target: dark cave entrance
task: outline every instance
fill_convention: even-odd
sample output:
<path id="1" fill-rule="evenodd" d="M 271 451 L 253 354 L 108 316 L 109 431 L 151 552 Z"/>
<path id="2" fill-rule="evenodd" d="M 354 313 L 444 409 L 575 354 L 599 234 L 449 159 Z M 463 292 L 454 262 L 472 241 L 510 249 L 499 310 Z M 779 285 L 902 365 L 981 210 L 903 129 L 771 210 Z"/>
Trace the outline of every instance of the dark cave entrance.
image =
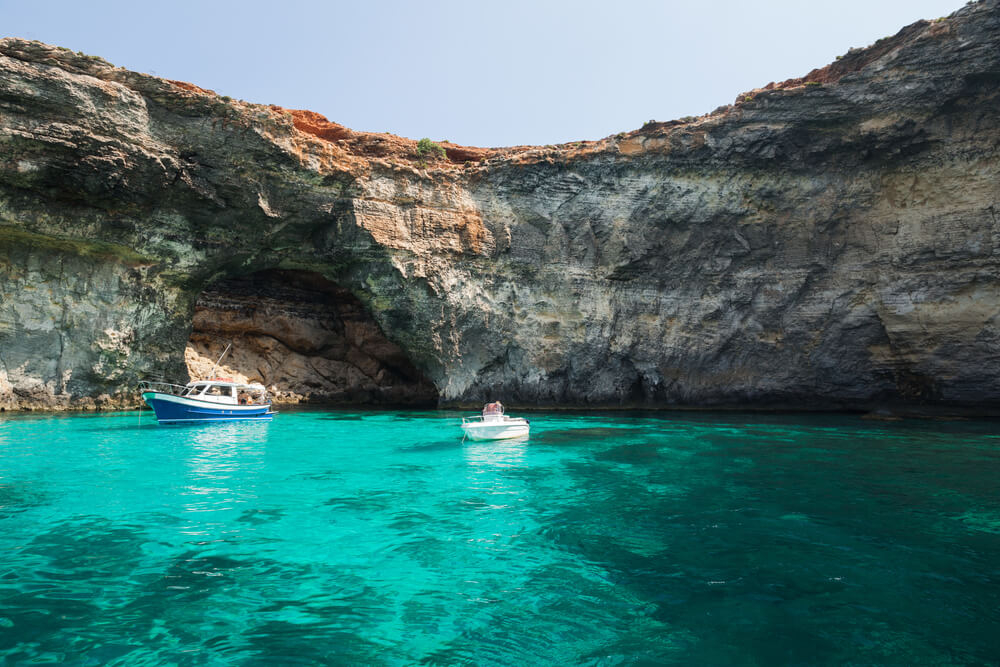
<path id="1" fill-rule="evenodd" d="M 345 289 L 310 271 L 268 270 L 237 278 L 220 280 L 205 289 L 196 303 L 192 331 L 184 356 L 191 378 L 207 377 L 228 342 L 234 345 L 214 374 L 262 383 L 269 388 L 277 403 L 303 402 L 346 405 L 400 406 L 435 406 L 439 395 L 433 384 L 412 364 L 400 347 L 388 340 L 362 303 Z"/>

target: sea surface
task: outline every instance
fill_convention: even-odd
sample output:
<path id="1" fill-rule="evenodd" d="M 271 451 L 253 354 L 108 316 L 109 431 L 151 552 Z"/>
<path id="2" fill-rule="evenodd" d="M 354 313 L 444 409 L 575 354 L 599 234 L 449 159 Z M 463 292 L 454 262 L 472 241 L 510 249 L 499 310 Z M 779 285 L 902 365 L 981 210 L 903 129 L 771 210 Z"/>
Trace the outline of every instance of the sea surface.
<path id="1" fill-rule="evenodd" d="M 311 411 L 282 412 L 273 422 L 157 427 L 150 413 L 0 417 L 0 663 L 7 665 L 285 665 L 340 664 L 407 665 L 987 665 L 1000 663 L 1000 422 L 917 420 L 887 423 L 852 416 L 760 415 L 725 413 L 533 413 L 530 438 L 513 442 L 462 442 L 458 413 Z"/>

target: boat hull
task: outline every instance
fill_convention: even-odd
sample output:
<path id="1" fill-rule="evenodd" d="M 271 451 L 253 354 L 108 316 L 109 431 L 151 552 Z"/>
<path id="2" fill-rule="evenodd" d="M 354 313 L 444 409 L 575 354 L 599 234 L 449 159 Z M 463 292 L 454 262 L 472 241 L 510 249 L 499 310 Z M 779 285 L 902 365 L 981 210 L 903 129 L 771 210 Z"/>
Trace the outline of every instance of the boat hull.
<path id="1" fill-rule="evenodd" d="M 154 411 L 159 423 L 173 423 L 227 421 L 271 421 L 273 417 L 270 404 L 250 405 L 231 405 L 199 400 L 158 392 L 145 392 L 141 395 Z"/>
<path id="2" fill-rule="evenodd" d="M 466 436 L 472 440 L 494 440 L 515 438 L 528 436 L 530 427 L 526 421 L 520 420 L 513 420 L 507 423 L 472 422 L 463 424 L 462 428 Z"/>

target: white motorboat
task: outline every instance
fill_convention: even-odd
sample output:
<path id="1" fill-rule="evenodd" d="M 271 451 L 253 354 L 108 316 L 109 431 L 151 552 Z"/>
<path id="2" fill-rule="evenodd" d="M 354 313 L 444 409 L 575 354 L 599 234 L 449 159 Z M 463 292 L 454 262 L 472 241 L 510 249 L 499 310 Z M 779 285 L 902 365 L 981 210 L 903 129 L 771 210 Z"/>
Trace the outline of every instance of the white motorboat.
<path id="1" fill-rule="evenodd" d="M 472 440 L 493 440 L 523 437 L 529 435 L 530 423 L 527 419 L 505 416 L 502 404 L 498 402 L 486 404 L 481 416 L 464 418 L 461 427 L 466 437 Z"/>

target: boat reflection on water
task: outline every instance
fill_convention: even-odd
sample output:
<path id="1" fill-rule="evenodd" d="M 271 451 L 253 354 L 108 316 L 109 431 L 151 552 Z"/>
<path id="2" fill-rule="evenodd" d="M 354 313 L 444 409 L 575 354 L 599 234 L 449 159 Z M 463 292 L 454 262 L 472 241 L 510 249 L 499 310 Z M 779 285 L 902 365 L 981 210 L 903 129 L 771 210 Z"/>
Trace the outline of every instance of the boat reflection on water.
<path id="1" fill-rule="evenodd" d="M 528 440 L 528 435 L 523 437 L 492 441 L 467 441 L 464 446 L 464 452 L 466 460 L 471 466 L 492 467 L 509 467 L 523 464 Z"/>
<path id="2" fill-rule="evenodd" d="M 521 472 L 526 464 L 527 436 L 521 438 L 498 441 L 466 442 L 462 449 L 467 463 L 462 504 L 467 511 L 465 515 L 468 557 L 479 561 L 477 578 L 486 575 L 500 562 L 523 555 L 520 549 L 521 536 L 536 529 L 531 514 L 530 495 Z M 511 577 L 509 573 L 494 571 L 495 583 L 491 590 L 521 590 L 530 584 L 522 577 Z"/>
<path id="3" fill-rule="evenodd" d="M 229 512 L 244 502 L 256 498 L 257 488 L 256 481 L 264 472 L 265 440 L 258 424 L 246 422 L 191 424 L 187 428 L 171 430 L 179 445 L 187 448 L 185 484 L 179 493 L 184 497 L 183 508 L 192 515 L 209 516 L 201 513 Z M 187 525 L 182 532 L 192 535 L 205 535 L 211 533 L 215 524 L 205 519 L 199 519 Z"/>

